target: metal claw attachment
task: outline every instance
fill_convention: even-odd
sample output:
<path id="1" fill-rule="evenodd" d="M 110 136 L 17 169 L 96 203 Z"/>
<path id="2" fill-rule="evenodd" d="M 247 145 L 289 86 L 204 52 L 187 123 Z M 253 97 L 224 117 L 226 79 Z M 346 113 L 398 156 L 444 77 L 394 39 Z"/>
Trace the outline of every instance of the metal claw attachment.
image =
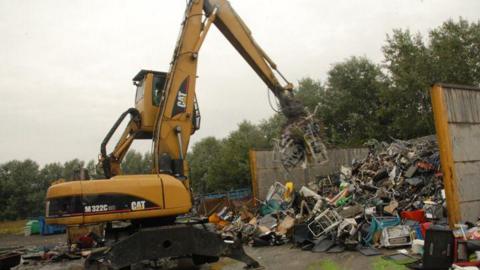
<path id="1" fill-rule="evenodd" d="M 310 162 L 322 164 L 328 161 L 327 151 L 322 139 L 320 122 L 314 118 L 315 113 L 314 113 L 298 119 L 289 124 L 283 129 L 282 136 L 276 147 L 276 151 L 280 154 L 280 159 L 284 167 L 288 170 L 303 162 Z"/>

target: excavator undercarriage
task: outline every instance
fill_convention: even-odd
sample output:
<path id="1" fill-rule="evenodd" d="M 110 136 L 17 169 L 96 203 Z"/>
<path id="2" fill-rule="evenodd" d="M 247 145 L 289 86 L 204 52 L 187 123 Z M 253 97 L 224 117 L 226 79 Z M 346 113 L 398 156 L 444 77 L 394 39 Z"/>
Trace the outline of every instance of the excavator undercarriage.
<path id="1" fill-rule="evenodd" d="M 87 258 L 86 265 L 86 269 L 97 269 L 103 267 L 110 269 L 120 269 L 129 267 L 143 261 L 154 261 L 166 258 L 182 258 L 187 256 L 192 258 L 194 265 L 200 265 L 206 263 L 212 263 L 218 261 L 220 257 L 228 257 L 245 263 L 248 268 L 259 268 L 259 263 L 246 254 L 243 249 L 242 243 L 237 239 L 225 239 L 219 234 L 215 232 L 215 228 L 205 220 L 192 221 L 179 223 L 173 223 L 169 225 L 160 225 L 152 227 L 136 228 L 132 225 L 119 229 L 106 229 L 106 238 L 108 242 L 104 248 L 98 248 Z"/>

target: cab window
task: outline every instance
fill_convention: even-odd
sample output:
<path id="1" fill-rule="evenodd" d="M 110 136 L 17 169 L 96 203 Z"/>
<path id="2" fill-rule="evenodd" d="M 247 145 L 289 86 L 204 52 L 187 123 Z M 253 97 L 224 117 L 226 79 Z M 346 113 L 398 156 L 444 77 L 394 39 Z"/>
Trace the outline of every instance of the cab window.
<path id="1" fill-rule="evenodd" d="M 135 99 L 135 103 L 138 103 L 142 98 L 143 100 L 144 94 L 144 84 L 143 80 L 138 83 L 140 84 L 137 84 L 137 87 Z"/>
<path id="2" fill-rule="evenodd" d="M 154 76 L 153 81 L 152 101 L 152 104 L 155 106 L 159 106 L 163 98 L 165 82 L 165 77 L 163 76 Z"/>

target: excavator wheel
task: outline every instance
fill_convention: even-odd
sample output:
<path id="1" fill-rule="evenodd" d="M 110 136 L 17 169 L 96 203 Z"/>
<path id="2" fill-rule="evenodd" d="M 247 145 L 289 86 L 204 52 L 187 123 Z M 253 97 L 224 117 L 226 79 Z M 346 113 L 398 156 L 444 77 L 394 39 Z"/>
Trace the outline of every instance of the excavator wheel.
<path id="1" fill-rule="evenodd" d="M 85 263 L 85 269 L 91 270 L 102 269 L 128 269 L 132 266 L 140 263 L 144 261 L 149 261 L 167 258 L 182 258 L 191 256 L 195 264 L 200 264 L 209 263 L 217 261 L 220 256 L 228 257 L 245 263 L 250 269 L 259 267 L 259 263 L 245 253 L 242 244 L 240 240 L 230 241 L 225 241 L 220 234 L 213 231 L 208 227 L 212 224 L 177 224 L 171 225 L 139 229 L 138 231 L 114 243 L 110 246 L 95 250 L 87 259 Z"/>

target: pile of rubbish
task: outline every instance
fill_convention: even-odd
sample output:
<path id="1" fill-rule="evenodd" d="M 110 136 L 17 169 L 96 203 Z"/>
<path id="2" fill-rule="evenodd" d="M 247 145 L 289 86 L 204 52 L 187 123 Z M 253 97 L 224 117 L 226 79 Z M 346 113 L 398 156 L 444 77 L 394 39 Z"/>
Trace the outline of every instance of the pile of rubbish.
<path id="1" fill-rule="evenodd" d="M 373 141 L 368 144 L 371 150 L 366 158 L 360 161 L 353 161 L 350 167 L 342 166 L 338 174 L 319 178 L 295 191 L 292 183 L 284 184 L 277 182 L 272 186 L 266 198 L 257 209 L 242 210 L 236 215 L 226 208 L 210 217 L 212 223 L 216 223 L 223 232 L 240 232 L 244 238 L 253 245 L 278 245 L 292 240 L 299 244 L 304 238 L 308 244 L 304 249 L 310 248 L 321 239 L 329 239 L 333 245 L 340 246 L 340 250 L 362 246 L 388 247 L 412 244 L 411 232 L 421 233 L 421 224 L 430 221 L 445 221 L 445 201 L 438 149 L 434 136 L 410 141 L 396 141 L 390 144 Z"/>
<path id="2" fill-rule="evenodd" d="M 225 235 L 240 236 L 244 242 L 254 246 L 280 245 L 291 241 L 300 248 L 317 252 L 341 252 L 345 250 L 356 250 L 365 255 L 379 254 L 378 247 L 390 248 L 409 247 L 424 239 L 426 230 L 433 224 L 446 224 L 446 207 L 438 147 L 434 136 L 407 141 L 397 140 L 390 144 L 373 141 L 368 143 L 370 150 L 366 158 L 360 161 L 353 161 L 351 166 L 342 166 L 338 174 L 318 178 L 304 186 L 296 189 L 290 181 L 284 184 L 277 182 L 272 185 L 266 199 L 253 207 L 248 208 L 244 205 L 241 209 L 236 210 L 225 207 L 209 217 L 210 222 L 216 224 L 219 231 Z"/>

